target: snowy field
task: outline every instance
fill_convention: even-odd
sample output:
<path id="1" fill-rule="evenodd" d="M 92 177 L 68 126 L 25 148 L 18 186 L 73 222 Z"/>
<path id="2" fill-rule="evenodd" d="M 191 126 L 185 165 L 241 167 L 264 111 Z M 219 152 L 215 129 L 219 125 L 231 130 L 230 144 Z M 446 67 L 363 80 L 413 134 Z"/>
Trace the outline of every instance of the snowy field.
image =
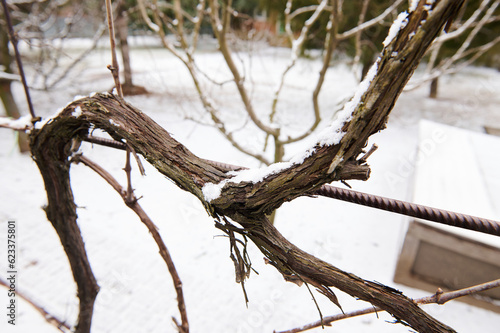
<path id="1" fill-rule="evenodd" d="M 213 225 L 200 203 L 191 195 L 179 189 L 145 163 L 147 177 L 141 177 L 135 168 L 133 184 L 144 208 L 156 224 L 174 260 L 183 284 L 191 332 L 270 332 L 290 329 L 319 319 L 317 309 L 306 288 L 287 283 L 273 267 L 264 265 L 263 256 L 254 246 L 250 246 L 250 256 L 259 275 L 252 274 L 246 285 L 250 302 L 246 308 L 241 287 L 234 282 L 234 268 L 229 256 L 229 243 Z M 171 316 L 179 318 L 172 280 L 148 231 L 106 183 L 86 167 L 76 164 L 72 169 L 71 179 L 78 209 L 79 223 L 93 270 L 101 289 L 96 302 L 92 332 L 175 332 Z M 38 169 L 31 158 L 17 152 L 12 131 L 0 129 L 0 277 L 6 278 L 6 239 L 7 221 L 12 218 L 18 222 L 18 289 L 56 317 L 74 325 L 77 316 L 78 300 L 68 262 L 56 234 L 41 208 L 47 201 Z M 417 146 L 418 120 L 427 119 L 480 132 L 485 124 L 500 127 L 500 72 L 491 69 L 468 68 L 460 73 L 441 78 L 439 99 L 427 99 L 427 85 L 401 95 L 386 129 L 370 139 L 380 147 L 369 160 L 373 172 L 368 182 L 350 182 L 353 189 L 404 200 L 411 200 L 412 172 L 410 157 Z M 395 287 L 411 297 L 422 297 L 430 293 L 395 284 L 392 280 L 407 221 L 403 216 L 325 198 L 300 198 L 284 205 L 278 212 L 276 226 L 287 238 L 298 246 L 348 272 Z M 214 160 L 252 167 L 260 166 L 257 161 L 237 151 L 209 123 L 209 117 L 204 114 L 187 72 L 179 61 L 163 49 L 152 47 L 150 42 L 139 38 L 131 55 L 135 83 L 146 87 L 152 94 L 126 98 L 129 102 L 148 114 L 197 155 Z M 98 50 L 80 64 L 55 91 L 32 90 L 36 113 L 46 118 L 77 96 L 111 89 L 113 80 L 106 67 L 111 58 L 106 50 Z M 314 56 L 300 61 L 289 75 L 276 121 L 287 125 L 290 134 L 299 133 L 312 123 L 311 90 L 321 64 Z M 244 63 L 256 110 L 263 116 L 269 112 L 272 94 L 287 63 L 289 50 L 254 44 L 251 58 L 245 50 L 238 55 Z M 460 332 L 499 332 L 500 314 L 453 301 L 443 306 L 433 305 L 423 306 L 429 313 Z M 221 108 L 221 115 L 235 135 L 247 147 L 260 152 L 265 138 L 248 123 L 231 83 L 208 88 L 213 99 Z M 358 82 L 348 67 L 338 60 L 328 73 L 320 99 L 324 128 L 331 120 L 340 103 L 353 94 Z M 385 313 L 378 313 L 333 323 L 325 332 L 408 332 L 408 327 L 386 323 L 393 319 Z M 6 324 L 5 313 L 1 315 L 0 332 L 59 332 L 25 302 L 20 300 L 16 328 Z M 103 166 L 125 185 L 125 153 L 84 143 L 82 149 L 85 155 Z M 221 57 L 210 49 L 198 54 L 198 66 L 223 81 L 229 78 Z M 367 307 L 368 305 L 336 290 L 339 300 L 346 312 Z M 339 310 L 321 295 L 315 294 L 323 315 L 337 314 Z M 289 146 L 285 157 L 291 157 L 309 144 L 304 142 Z M 26 111 L 21 85 L 15 85 L 16 100 Z M 0 289 L 0 308 L 4 309 L 8 301 L 6 289 Z M 496 150 L 491 158 L 499 158 Z M 397 182 L 389 175 L 398 175 Z M 30 70 L 28 80 L 34 77 Z"/>

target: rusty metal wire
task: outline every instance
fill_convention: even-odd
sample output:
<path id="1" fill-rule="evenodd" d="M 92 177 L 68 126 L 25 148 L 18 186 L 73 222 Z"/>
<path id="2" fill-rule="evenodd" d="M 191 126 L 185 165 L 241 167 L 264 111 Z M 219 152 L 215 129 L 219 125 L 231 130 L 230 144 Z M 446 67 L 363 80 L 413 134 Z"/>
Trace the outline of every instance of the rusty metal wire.
<path id="1" fill-rule="evenodd" d="M 83 141 L 94 143 L 100 145 L 109 147 L 122 150 L 126 150 L 127 149 L 126 144 L 116 140 L 88 135 L 87 137 L 83 138 Z"/>
<path id="2" fill-rule="evenodd" d="M 412 203 L 364 193 L 348 189 L 344 189 L 328 185 L 323 185 L 315 194 L 371 207 L 392 212 L 439 223 L 484 233 L 500 236 L 500 223 L 492 220 L 477 217 L 453 212 Z"/>
<path id="3" fill-rule="evenodd" d="M 448 225 L 489 234 L 500 236 L 500 222 L 468 215 L 430 207 L 403 201 L 341 188 L 329 185 L 324 185 L 317 190 L 313 194 L 327 197 L 349 202 L 387 211 Z M 212 164 L 230 170 L 243 169 L 241 167 L 214 161 L 207 161 Z"/>
<path id="4" fill-rule="evenodd" d="M 324 185 L 319 189 L 314 194 L 375 208 L 443 224 L 493 235 L 500 236 L 500 222 L 482 218 L 426 206 L 389 198 L 373 195 L 348 189 L 344 189 L 329 185 Z M 113 140 L 89 136 L 83 140 L 86 141 L 123 150 L 126 150 L 126 145 L 120 142 Z M 209 164 L 228 170 L 236 170 L 247 169 L 244 167 L 213 161 L 206 160 Z"/>

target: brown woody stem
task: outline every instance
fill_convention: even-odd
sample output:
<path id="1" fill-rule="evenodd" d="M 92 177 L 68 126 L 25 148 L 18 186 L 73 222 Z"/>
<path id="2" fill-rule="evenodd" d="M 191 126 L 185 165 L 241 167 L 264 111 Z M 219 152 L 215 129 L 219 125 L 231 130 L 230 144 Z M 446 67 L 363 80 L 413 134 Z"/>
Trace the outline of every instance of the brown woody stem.
<path id="1" fill-rule="evenodd" d="M 126 140 L 127 144 L 180 187 L 198 197 L 210 215 L 217 219 L 227 217 L 240 224 L 244 228 L 240 232 L 254 242 L 271 263 L 288 280 L 300 279 L 323 290 L 335 287 L 353 296 L 371 303 L 391 313 L 397 321 L 408 325 L 420 332 L 454 332 L 454 330 L 434 319 L 421 309 L 413 301 L 394 289 L 350 274 L 306 253 L 289 242 L 267 220 L 266 216 L 284 203 L 304 195 L 309 195 L 324 184 L 332 181 L 350 179 L 349 174 L 344 171 L 346 167 L 367 169 L 363 159 L 358 159 L 369 137 L 384 128 L 389 114 L 402 90 L 432 42 L 455 12 L 454 8 L 463 2 L 455 0 L 444 0 L 433 3 L 432 11 L 423 10 L 425 1 L 420 1 L 417 9 L 408 15 L 406 25 L 384 49 L 378 62 L 377 71 L 352 111 L 351 118 L 342 125 L 343 136 L 337 144 L 315 146 L 301 163 L 292 164 L 278 172 L 270 173 L 261 181 L 227 182 L 218 197 L 208 202 L 203 193 L 203 186 L 208 183 L 219 183 L 232 177 L 225 169 L 211 164 L 193 154 L 184 146 L 172 138 L 165 130 L 144 114 L 119 98 L 109 94 L 100 94 L 73 102 L 39 131 L 33 131 L 32 150 L 44 178 L 49 200 L 47 214 L 60 236 L 71 263 L 75 280 L 87 277 L 78 283 L 81 303 L 88 304 L 84 296 L 88 292 L 95 297 L 96 292 L 86 290 L 92 286 L 91 273 L 76 222 L 73 199 L 69 185 L 68 160 L 72 138 L 87 138 L 90 126 L 100 128 L 108 133 L 116 140 Z M 69 248 L 68 235 L 74 235 L 78 251 Z M 61 212 L 55 209 L 58 205 L 65 209 Z"/>

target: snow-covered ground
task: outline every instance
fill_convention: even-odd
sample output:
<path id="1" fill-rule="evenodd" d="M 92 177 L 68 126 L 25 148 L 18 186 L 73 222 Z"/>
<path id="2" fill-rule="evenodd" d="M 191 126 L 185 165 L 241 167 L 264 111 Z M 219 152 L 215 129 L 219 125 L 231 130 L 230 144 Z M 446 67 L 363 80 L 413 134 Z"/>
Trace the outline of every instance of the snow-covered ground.
<path id="1" fill-rule="evenodd" d="M 259 275 L 253 274 L 246 284 L 250 302 L 246 308 L 240 285 L 234 283 L 234 268 L 229 256 L 228 242 L 215 227 L 195 197 L 182 191 L 145 163 L 147 176 L 142 178 L 135 169 L 133 184 L 142 205 L 156 224 L 174 259 L 183 284 L 191 332 L 270 332 L 292 328 L 319 319 L 318 312 L 307 289 L 285 282 L 276 270 L 264 264 L 261 253 L 250 245 L 250 256 Z M 92 332 L 175 332 L 171 317 L 178 317 L 174 288 L 167 270 L 150 235 L 138 219 L 107 184 L 84 166 L 74 165 L 71 174 L 79 221 L 91 264 L 101 289 L 97 299 Z M 37 168 L 31 158 L 17 152 L 12 131 L 4 129 L 0 131 L 0 277 L 6 278 L 6 232 L 8 219 L 18 223 L 18 289 L 52 314 L 71 324 L 75 323 L 78 307 L 75 287 L 68 263 L 56 234 L 41 209 L 46 200 L 43 184 Z M 411 156 L 417 145 L 418 119 L 427 119 L 477 131 L 485 124 L 500 127 L 500 73 L 492 69 L 468 68 L 461 73 L 441 78 L 439 99 L 427 99 L 427 86 L 404 94 L 400 97 L 386 130 L 371 138 L 380 147 L 369 160 L 373 176 L 366 182 L 351 182 L 353 189 L 409 201 L 412 181 Z M 392 280 L 397 258 L 405 230 L 403 216 L 325 198 L 300 198 L 279 208 L 276 224 L 279 230 L 296 245 L 346 271 L 398 288 L 411 297 L 422 297 L 429 293 L 395 284 Z M 134 105 L 148 114 L 197 155 L 205 158 L 252 167 L 259 166 L 258 162 L 236 150 L 212 127 L 204 125 L 210 119 L 203 112 L 187 72 L 179 61 L 163 49 L 151 47 L 149 42 L 132 52 L 135 83 L 146 87 L 152 94 L 126 98 Z M 80 64 L 55 91 L 32 90 L 36 114 L 47 117 L 78 96 L 110 89 L 114 83 L 106 67 L 110 60 L 107 50 L 98 50 Z M 289 75 L 276 120 L 289 128 L 288 134 L 298 133 L 312 122 L 311 85 L 317 77 L 320 62 L 313 57 L 301 60 Z M 269 112 L 272 94 L 287 63 L 289 51 L 255 44 L 252 58 L 243 52 L 239 56 L 245 64 L 247 81 L 255 83 L 252 90 L 256 110 L 263 116 Z M 433 305 L 423 306 L 431 314 L 460 332 L 496 332 L 500 326 L 500 315 L 454 301 L 443 306 Z M 262 149 L 265 138 L 250 125 L 242 112 L 232 83 L 212 87 L 208 90 L 237 138 L 254 151 Z M 353 94 L 358 83 L 348 68 L 340 62 L 329 71 L 320 99 L 325 127 L 331 121 L 341 102 Z M 0 289 L 1 332 L 58 332 L 25 302 L 20 300 L 16 328 L 6 324 L 7 289 Z M 391 316 L 379 313 L 336 322 L 325 332 L 407 332 L 407 327 L 387 323 Z M 125 185 L 124 152 L 86 144 L 82 148 L 85 155 L 102 165 Z M 209 50 L 198 54 L 198 65 L 222 81 L 228 78 L 224 63 L 218 54 Z M 337 291 L 343 310 L 349 311 L 370 306 Z M 337 307 L 317 293 L 316 298 L 324 315 L 339 313 Z M 310 144 L 303 142 L 289 147 L 286 156 L 290 157 Z M 15 85 L 16 101 L 24 107 L 23 94 L 20 85 Z M 399 174 L 397 183 L 388 178 L 389 174 Z"/>

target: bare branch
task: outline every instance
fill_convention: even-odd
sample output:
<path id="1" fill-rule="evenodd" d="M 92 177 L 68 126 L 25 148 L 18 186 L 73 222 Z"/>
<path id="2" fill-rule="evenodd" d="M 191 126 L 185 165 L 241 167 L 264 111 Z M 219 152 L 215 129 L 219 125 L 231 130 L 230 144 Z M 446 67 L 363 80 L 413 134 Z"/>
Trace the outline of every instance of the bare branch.
<path id="1" fill-rule="evenodd" d="M 440 289 L 432 296 L 421 298 L 414 301 L 420 304 L 426 304 L 435 303 L 441 305 L 451 300 L 461 297 L 471 295 L 487 290 L 495 288 L 500 287 L 500 279 L 481 284 L 471 287 L 449 292 L 444 292 Z"/>
<path id="2" fill-rule="evenodd" d="M 9 38 L 13 47 L 16 61 L 21 79 L 23 85 L 28 107 L 30 113 L 32 118 L 36 117 L 29 90 L 24 71 L 22 62 L 19 51 L 17 45 L 17 38 L 14 32 L 9 10 L 6 0 L 1 0 L 2 2 L 3 10 L 7 25 Z"/>
<path id="3" fill-rule="evenodd" d="M 476 48 L 469 49 L 471 43 L 484 26 L 493 19 L 494 12 L 500 4 L 500 0 L 496 0 L 487 10 L 483 17 L 478 22 L 477 20 L 480 15 L 487 7 L 491 0 L 484 0 L 480 6 L 466 22 L 461 27 L 454 31 L 440 36 L 433 44 L 430 58 L 425 73 L 422 77 L 408 85 L 405 90 L 412 90 L 431 80 L 435 79 L 445 74 L 452 74 L 471 64 L 483 54 L 500 42 L 498 37 L 492 41 Z M 450 57 L 445 59 L 437 65 L 436 64 L 440 49 L 444 42 L 457 37 L 468 30 L 461 28 L 464 26 L 473 28 L 458 50 Z M 474 54 L 466 61 L 456 64 L 461 60 L 471 55 Z"/>
<path id="4" fill-rule="evenodd" d="M 325 41 L 325 51 L 324 51 L 322 67 L 319 73 L 319 76 L 312 94 L 313 107 L 314 113 L 314 122 L 308 130 L 301 135 L 294 138 L 290 138 L 284 142 L 289 143 L 300 141 L 310 135 L 318 126 L 321 120 L 320 108 L 318 98 L 325 79 L 326 74 L 335 49 L 338 43 L 337 37 L 338 31 L 338 24 L 340 20 L 340 15 L 337 9 L 339 5 L 337 0 L 330 0 L 332 9 L 327 27 L 327 35 Z"/>
<path id="5" fill-rule="evenodd" d="M 112 8 L 111 4 L 111 0 L 106 0 L 106 8 L 108 24 L 108 29 L 110 38 L 110 42 L 112 59 L 112 64 L 107 66 L 111 72 L 115 83 L 115 87 L 117 91 L 118 96 L 123 97 L 123 93 L 122 88 L 119 77 L 119 67 L 117 59 L 116 51 L 116 47 L 114 27 L 114 22 Z"/>
<path id="6" fill-rule="evenodd" d="M 459 36 L 465 32 L 470 28 L 476 24 L 478 19 L 481 14 L 487 7 L 491 0 L 483 0 L 480 5 L 469 18 L 466 22 L 460 24 L 456 30 L 441 34 L 435 41 L 434 44 L 440 44 L 446 41 L 450 40 Z"/>
<path id="7" fill-rule="evenodd" d="M 441 305 L 453 299 L 470 295 L 483 291 L 495 288 L 500 287 L 500 279 L 471 287 L 449 292 L 444 292 L 439 288 L 437 292 L 430 296 L 414 299 L 415 302 L 419 304 L 430 304 L 435 303 Z M 324 317 L 322 321 L 318 321 L 289 330 L 276 332 L 277 333 L 294 333 L 303 332 L 324 325 L 330 326 L 332 322 L 376 312 L 384 310 L 377 307 L 372 307 L 336 315 Z"/>
<path id="8" fill-rule="evenodd" d="M 160 251 L 160 254 L 165 262 L 172 277 L 173 283 L 177 294 L 178 308 L 181 315 L 182 324 L 177 325 L 180 333 L 189 333 L 189 327 L 186 308 L 182 288 L 182 283 L 178 274 L 171 256 L 156 226 L 143 209 L 138 202 L 138 200 L 133 194 L 131 190 L 130 181 L 128 179 L 128 185 L 129 189 L 125 191 L 114 177 L 100 166 L 82 155 L 75 155 L 72 160 L 77 163 L 81 162 L 90 168 L 107 181 L 122 198 L 127 206 L 137 214 L 143 224 L 145 225 L 155 241 Z M 130 167 L 129 159 L 128 158 L 129 154 L 127 154 L 127 165 Z M 127 171 L 127 178 L 129 179 L 130 175 L 130 171 Z M 176 323 L 175 318 L 173 318 Z"/>
<path id="9" fill-rule="evenodd" d="M 96 48 L 100 39 L 104 33 L 106 29 L 105 25 L 103 23 L 97 30 L 93 37 L 91 46 L 85 50 L 70 63 L 62 73 L 45 87 L 47 89 L 51 89 L 53 88 L 64 79 L 65 79 L 70 72 L 74 69 L 76 64 L 80 62 L 92 51 Z"/>
<path id="10" fill-rule="evenodd" d="M 25 131 L 33 128 L 32 120 L 31 115 L 27 115 L 29 116 L 23 116 L 17 119 L 15 119 L 4 117 L 0 117 L 0 127 L 4 128 L 8 128 L 17 131 Z"/>
<path id="11" fill-rule="evenodd" d="M 255 152 L 243 146 L 236 141 L 233 135 L 233 133 L 227 130 L 224 122 L 218 117 L 214 109 L 209 109 L 209 113 L 213 122 L 214 122 L 215 126 L 219 131 L 236 149 L 245 154 L 254 158 L 259 161 L 265 165 L 269 165 L 272 163 L 263 155 Z M 197 121 L 193 119 L 189 120 Z M 198 120 L 197 123 L 201 123 Z"/>
<path id="12" fill-rule="evenodd" d="M 289 0 L 286 5 L 285 16 L 286 31 L 292 45 L 291 52 L 291 59 L 281 76 L 280 82 L 275 92 L 272 103 L 270 117 L 272 123 L 277 112 L 277 107 L 280 95 L 284 85 L 286 76 L 296 63 L 311 27 L 317 20 L 322 12 L 327 9 L 328 0 L 324 0 L 317 6 L 301 7 L 305 10 L 298 9 L 291 13 L 292 0 Z M 320 112 L 317 98 L 319 94 L 333 51 L 336 45 L 336 37 L 337 25 L 335 21 L 338 13 L 336 10 L 331 10 L 330 21 L 330 29 L 328 29 L 325 46 L 326 52 L 324 58 L 323 65 L 313 96 L 314 123 L 303 134 L 296 137 L 283 140 L 274 135 L 275 147 L 275 162 L 281 162 L 284 155 L 283 145 L 299 141 L 310 135 L 317 127 L 321 120 Z M 314 10 L 313 14 L 304 24 L 301 30 L 299 37 L 295 40 L 291 27 L 291 20 L 300 13 L 304 13 L 311 10 Z M 336 1 L 332 0 L 331 8 L 336 8 Z M 266 147 L 269 137 L 269 133 L 266 139 Z"/>
<path id="13" fill-rule="evenodd" d="M 140 11 L 142 17 L 144 21 L 151 30 L 155 32 L 159 33 L 161 29 L 156 23 L 153 23 L 149 17 L 145 4 L 145 0 L 138 0 L 138 4 Z"/>
<path id="14" fill-rule="evenodd" d="M 470 44 L 475 37 L 493 15 L 495 10 L 500 4 L 500 0 L 496 0 L 488 9 L 483 17 L 474 28 L 470 33 L 466 39 L 462 44 L 455 54 L 444 63 L 441 67 L 445 69 L 449 68 L 455 61 L 459 59 L 465 50 L 469 48 Z"/>
<path id="15" fill-rule="evenodd" d="M 55 316 L 51 314 L 41 306 L 36 303 L 31 298 L 27 296 L 23 293 L 19 291 L 16 286 L 16 297 L 20 297 L 28 303 L 39 312 L 44 319 L 50 324 L 54 326 L 62 332 L 70 332 L 71 328 L 68 324 Z M 9 285 L 4 279 L 0 277 L 0 285 L 4 286 L 5 288 L 9 289 Z"/>
<path id="16" fill-rule="evenodd" d="M 355 74 L 359 71 L 359 65 L 361 57 L 362 51 L 361 44 L 361 40 L 362 30 L 361 30 L 356 33 L 355 34 L 355 54 L 352 66 Z M 363 3 L 359 16 L 357 26 L 360 26 L 365 20 L 366 14 L 370 1 L 371 0 L 364 0 Z"/>
<path id="17" fill-rule="evenodd" d="M 382 13 L 378 16 L 360 25 L 359 25 L 352 29 L 342 33 L 336 37 L 340 40 L 344 40 L 352 37 L 359 32 L 367 29 L 378 24 L 384 20 L 387 16 L 394 12 L 397 8 L 404 0 L 397 0 Z"/>
<path id="18" fill-rule="evenodd" d="M 172 44 L 168 41 L 162 28 L 162 24 L 156 3 L 155 4 L 156 10 L 152 11 L 156 23 L 148 23 L 151 29 L 159 33 L 163 45 L 175 56 L 184 63 L 189 72 L 194 84 L 196 90 L 204 108 L 210 115 L 215 124 L 215 126 L 234 147 L 246 154 L 255 158 L 265 164 L 269 164 L 266 158 L 260 154 L 256 154 L 245 148 L 234 139 L 231 133 L 227 131 L 224 123 L 217 114 L 216 108 L 211 100 L 205 93 L 202 88 L 201 83 L 198 77 L 198 72 L 204 73 L 198 70 L 196 65 L 192 56 L 196 47 L 197 33 L 195 35 L 193 42 L 189 48 L 185 39 L 181 46 L 185 52 L 185 56 L 178 52 Z M 197 8 L 198 14 L 197 16 L 199 21 L 198 27 L 195 31 L 199 30 L 204 9 L 205 1 L 201 0 Z M 144 0 L 140 0 L 139 4 L 144 17 L 146 12 Z M 177 29 L 173 31 L 182 39 L 182 29 L 179 33 L 180 24 L 176 24 Z M 211 15 L 216 22 L 216 26 L 222 25 L 217 15 Z M 176 17 L 180 15 L 180 4 L 172 8 L 176 10 Z"/>
<path id="19" fill-rule="evenodd" d="M 200 32 L 201 24 L 203 20 L 205 7 L 205 0 L 200 0 L 197 6 L 197 13 L 193 21 L 195 24 L 192 35 L 192 41 L 191 48 L 189 53 L 193 54 L 196 49 Z"/>
<path id="20" fill-rule="evenodd" d="M 196 21 L 195 17 L 192 16 L 186 11 L 182 8 L 175 4 L 175 0 L 173 4 L 165 1 L 161 1 L 161 2 L 155 4 L 157 5 L 159 9 L 169 9 L 174 11 L 178 11 L 183 17 L 184 18 L 191 22 L 195 23 Z M 199 2 L 203 1 L 205 0 L 202 0 Z"/>
<path id="21" fill-rule="evenodd" d="M 219 43 L 219 49 L 222 54 L 227 65 L 231 73 L 246 111 L 255 125 L 264 132 L 275 137 L 279 136 L 279 129 L 265 124 L 258 117 L 254 109 L 244 84 L 244 80 L 234 62 L 231 51 L 227 43 L 226 33 L 229 26 L 230 12 L 229 8 L 231 4 L 231 1 L 223 5 L 222 12 L 222 22 L 219 16 L 219 3 L 215 0 L 210 0 L 209 5 L 210 3 L 212 28 Z"/>
<path id="22" fill-rule="evenodd" d="M 187 43 L 184 31 L 184 16 L 182 12 L 182 9 L 180 0 L 174 0 L 173 3 L 175 19 L 174 26 L 175 26 L 177 35 L 179 40 L 181 44 L 182 49 L 187 50 L 188 50 L 188 43 Z"/>
<path id="23" fill-rule="evenodd" d="M 296 16 L 309 12 L 313 12 L 317 11 L 318 7 L 321 6 L 321 2 L 319 5 L 312 5 L 300 7 L 294 10 L 293 12 L 289 13 L 289 17 L 288 18 L 290 21 L 294 19 Z M 331 6 L 327 6 L 326 8 L 325 6 L 325 10 L 329 11 L 333 10 Z"/>

